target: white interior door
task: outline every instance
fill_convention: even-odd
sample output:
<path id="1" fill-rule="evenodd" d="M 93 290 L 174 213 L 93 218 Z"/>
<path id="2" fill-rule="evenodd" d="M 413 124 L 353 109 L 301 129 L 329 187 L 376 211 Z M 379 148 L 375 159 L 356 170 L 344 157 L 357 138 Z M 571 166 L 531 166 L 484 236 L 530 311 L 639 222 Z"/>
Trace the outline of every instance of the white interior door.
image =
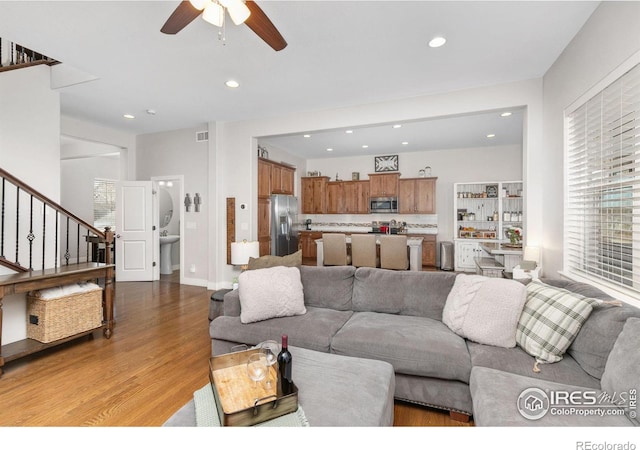
<path id="1" fill-rule="evenodd" d="M 152 281 L 154 277 L 154 259 L 155 255 L 154 248 L 153 193 L 153 181 L 123 181 L 118 183 L 116 207 L 116 281 Z M 155 246 L 159 245 L 156 241 Z"/>

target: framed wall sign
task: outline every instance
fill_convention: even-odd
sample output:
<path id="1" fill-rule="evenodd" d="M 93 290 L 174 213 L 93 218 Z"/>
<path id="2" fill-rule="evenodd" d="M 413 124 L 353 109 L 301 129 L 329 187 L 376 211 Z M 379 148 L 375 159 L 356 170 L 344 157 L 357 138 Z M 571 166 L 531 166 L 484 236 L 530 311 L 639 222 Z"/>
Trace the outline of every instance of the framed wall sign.
<path id="1" fill-rule="evenodd" d="M 392 155 L 388 156 L 375 156 L 375 172 L 379 172 L 398 171 L 398 155 Z"/>

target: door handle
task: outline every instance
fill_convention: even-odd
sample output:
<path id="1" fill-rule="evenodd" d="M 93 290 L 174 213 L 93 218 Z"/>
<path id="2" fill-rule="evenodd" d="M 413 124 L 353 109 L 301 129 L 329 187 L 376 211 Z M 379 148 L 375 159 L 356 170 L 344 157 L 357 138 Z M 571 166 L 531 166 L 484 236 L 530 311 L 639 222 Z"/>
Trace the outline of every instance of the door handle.
<path id="1" fill-rule="evenodd" d="M 122 236 L 118 234 L 114 237 L 116 238 L 120 238 Z"/>

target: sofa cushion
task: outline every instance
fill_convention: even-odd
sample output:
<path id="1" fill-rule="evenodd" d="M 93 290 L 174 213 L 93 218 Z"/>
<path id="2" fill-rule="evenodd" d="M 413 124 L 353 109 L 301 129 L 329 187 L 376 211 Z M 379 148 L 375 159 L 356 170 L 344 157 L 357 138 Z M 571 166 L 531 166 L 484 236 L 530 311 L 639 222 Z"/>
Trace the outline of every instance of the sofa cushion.
<path id="1" fill-rule="evenodd" d="M 443 312 L 442 321 L 453 331 L 460 336 L 479 343 L 507 348 L 516 347 L 516 329 L 526 298 L 526 289 L 524 285 L 514 280 L 487 277 L 478 275 L 469 275 L 461 274 L 456 277 L 454 285 L 447 299 Z"/>
<path id="2" fill-rule="evenodd" d="M 531 388 L 538 389 L 543 393 L 548 393 L 552 391 L 573 392 L 584 392 L 583 387 L 532 378 L 484 367 L 474 367 L 471 374 L 470 385 L 471 394 L 473 401 L 473 410 L 474 422 L 476 426 L 516 426 L 520 427 L 543 426 L 586 427 L 629 426 L 634 425 L 623 415 L 578 414 L 568 411 L 564 414 L 553 414 L 545 404 L 539 411 L 541 418 L 536 419 L 528 418 L 520 413 L 519 405 L 530 418 L 538 411 L 528 411 L 522 407 L 528 395 L 520 396 L 523 392 Z M 595 389 L 596 395 L 600 395 L 601 391 Z"/>
<path id="3" fill-rule="evenodd" d="M 239 317 L 220 316 L 212 321 L 209 328 L 210 338 L 220 340 L 255 345 L 265 340 L 272 339 L 279 342 L 283 334 L 288 334 L 289 344 L 301 347 L 324 352 L 329 352 L 332 338 L 351 316 L 353 312 L 347 311 L 339 311 L 323 308 L 307 307 L 307 313 L 300 316 L 276 318 L 269 320 L 245 324 L 241 322 Z"/>
<path id="4" fill-rule="evenodd" d="M 295 267 L 276 266 L 269 268 L 244 271 L 239 278 L 239 295 L 241 306 L 240 318 L 242 323 L 249 323 L 279 317 L 301 315 L 306 313 L 302 284 L 299 269 Z"/>
<path id="5" fill-rule="evenodd" d="M 331 344 L 331 352 L 337 354 L 382 360 L 391 363 L 397 373 L 431 377 L 468 382 L 471 366 L 469 355 L 465 341 L 450 330 L 440 321 L 422 317 L 406 316 L 369 312 L 356 312 L 334 337 Z"/>
<path id="6" fill-rule="evenodd" d="M 540 372 L 532 372 L 532 357 L 519 347 L 506 348 L 484 345 L 471 342 L 467 342 L 468 349 L 473 367 L 480 366 L 500 370 L 541 380 L 546 380 L 592 388 L 600 389 L 600 380 L 589 375 L 581 367 L 573 358 L 567 355 L 559 362 L 545 366 Z"/>
<path id="7" fill-rule="evenodd" d="M 292 254 L 283 256 L 265 255 L 258 258 L 250 257 L 248 263 L 247 270 L 251 270 L 267 268 L 279 266 L 290 267 L 302 267 L 302 250 L 299 250 Z"/>
<path id="8" fill-rule="evenodd" d="M 635 404 L 633 410 L 629 409 L 628 398 L 623 399 L 619 396 L 626 394 L 627 398 L 632 390 L 637 394 L 637 390 L 640 386 L 640 350 L 640 319 L 636 318 L 629 318 L 624 326 L 609 355 L 602 378 L 601 387 L 608 395 L 612 396 L 614 402 L 617 400 L 623 400 L 626 413 L 637 426 L 638 424 L 637 413 Z M 629 413 L 633 413 L 632 417 Z M 618 396 L 617 399 L 613 396 Z"/>
<path id="9" fill-rule="evenodd" d="M 598 305 L 597 301 L 566 290 L 554 287 L 535 280 L 527 285 L 527 300 L 518 323 L 516 338 L 517 344 L 527 352 L 536 358 L 536 363 L 553 363 L 561 360 L 565 352 L 573 341 L 583 323 L 587 320 L 594 307 Z"/>
<path id="10" fill-rule="evenodd" d="M 353 291 L 353 311 L 365 311 L 426 317 L 439 321 L 442 321 L 442 312 L 448 295 L 454 283 L 456 275 L 452 273 L 435 272 L 398 271 L 362 267 L 356 270 Z"/>
<path id="11" fill-rule="evenodd" d="M 603 305 L 593 310 L 588 320 L 584 323 L 574 341 L 568 349 L 567 354 L 571 355 L 589 375 L 601 379 L 608 356 L 628 317 L 640 317 L 640 309 L 625 304 L 620 307 L 608 305 Z M 566 289 L 587 297 L 607 301 L 615 300 L 614 298 L 597 288 L 586 283 L 576 282 L 564 279 L 541 279 L 547 284 Z"/>
<path id="12" fill-rule="evenodd" d="M 329 308 L 341 311 L 352 311 L 352 296 L 355 268 L 351 266 L 337 266 L 329 267 L 307 266 L 301 266 L 301 278 L 304 289 L 304 300 L 306 305 L 317 307 Z"/>

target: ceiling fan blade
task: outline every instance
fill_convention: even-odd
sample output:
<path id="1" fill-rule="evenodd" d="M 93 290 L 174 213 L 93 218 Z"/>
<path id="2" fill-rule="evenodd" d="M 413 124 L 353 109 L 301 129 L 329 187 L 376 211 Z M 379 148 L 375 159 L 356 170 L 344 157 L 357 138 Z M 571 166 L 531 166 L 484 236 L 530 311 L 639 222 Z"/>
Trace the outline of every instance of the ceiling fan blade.
<path id="1" fill-rule="evenodd" d="M 161 32 L 168 34 L 175 34 L 179 32 L 201 14 L 202 12 L 193 7 L 189 1 L 186 0 L 181 2 L 171 15 L 167 20 L 161 29 Z"/>
<path id="2" fill-rule="evenodd" d="M 271 21 L 257 4 L 251 0 L 247 0 L 246 5 L 252 13 L 244 23 L 264 41 L 276 51 L 279 51 L 285 48 L 287 44 L 283 37 Z"/>

